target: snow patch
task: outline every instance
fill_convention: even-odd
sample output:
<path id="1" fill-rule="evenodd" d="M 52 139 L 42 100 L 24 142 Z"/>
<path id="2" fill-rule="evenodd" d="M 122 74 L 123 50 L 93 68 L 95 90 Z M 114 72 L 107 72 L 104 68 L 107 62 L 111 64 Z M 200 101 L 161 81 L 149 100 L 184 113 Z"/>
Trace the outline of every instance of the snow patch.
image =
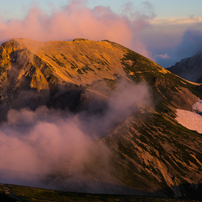
<path id="1" fill-rule="evenodd" d="M 179 123 L 185 127 L 191 130 L 193 130 L 197 131 L 197 132 L 202 134 L 202 100 L 198 99 L 198 101 L 192 105 L 192 111 L 193 112 L 184 110 L 178 109 L 177 110 L 176 116 L 177 115 L 176 119 L 178 122 Z"/>
<path id="2" fill-rule="evenodd" d="M 179 123 L 185 127 L 191 130 L 193 130 L 197 131 L 197 132 L 202 134 L 202 116 L 194 112 L 189 111 L 185 110 L 177 109 L 177 114 L 175 115 L 177 115 L 176 119 L 178 122 Z M 201 106 L 202 108 L 202 105 Z"/>

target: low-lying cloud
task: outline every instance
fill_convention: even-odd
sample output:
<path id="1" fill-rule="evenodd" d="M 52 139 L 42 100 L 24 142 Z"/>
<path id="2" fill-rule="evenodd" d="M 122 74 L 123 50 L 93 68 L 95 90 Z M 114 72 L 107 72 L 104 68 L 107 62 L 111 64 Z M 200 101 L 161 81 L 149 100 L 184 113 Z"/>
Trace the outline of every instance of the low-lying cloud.
<path id="1" fill-rule="evenodd" d="M 146 84 L 133 84 L 126 82 L 119 83 L 115 90 L 111 95 L 107 103 L 107 109 L 101 114 L 90 115 L 84 112 L 76 114 L 73 114 L 58 110 L 50 109 L 44 106 L 39 108 L 35 111 L 27 109 L 16 110 L 12 109 L 8 112 L 8 120 L 0 125 L 0 173 L 1 183 L 10 183 L 35 186 L 59 189 L 71 191 L 81 191 L 103 193 L 115 193 L 119 192 L 114 187 L 115 185 L 120 186 L 120 184 L 115 177 L 115 171 L 111 159 L 116 157 L 110 148 L 99 138 L 106 135 L 119 123 L 125 120 L 130 114 L 135 112 L 145 105 L 151 106 L 151 102 L 149 89 Z M 107 185 L 114 185 L 110 189 Z"/>

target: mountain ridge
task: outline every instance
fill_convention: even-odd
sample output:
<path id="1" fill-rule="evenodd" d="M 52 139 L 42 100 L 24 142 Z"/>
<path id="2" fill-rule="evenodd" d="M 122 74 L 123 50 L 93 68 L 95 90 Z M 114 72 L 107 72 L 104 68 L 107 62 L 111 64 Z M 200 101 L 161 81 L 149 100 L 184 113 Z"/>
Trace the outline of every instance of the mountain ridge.
<path id="1" fill-rule="evenodd" d="M 183 59 L 179 62 L 178 62 L 174 65 L 168 68 L 167 69 L 173 73 L 178 75 L 183 78 L 193 82 L 201 83 L 202 81 L 202 72 L 201 68 L 202 62 L 202 51 L 200 51 L 191 57 Z"/>
<path id="2" fill-rule="evenodd" d="M 58 109 L 67 113 L 71 111 L 74 115 L 87 114 L 84 119 L 93 119 L 98 116 L 100 123 L 91 125 L 106 127 L 102 118 L 107 115 L 110 105 L 115 112 L 124 105 L 116 106 L 112 100 L 126 102 L 128 96 L 120 94 L 129 89 L 129 94 L 133 94 L 138 98 L 146 87 L 148 95 L 142 97 L 149 100 L 138 107 L 138 101 L 131 105 L 128 113 L 109 117 L 114 121 L 108 130 L 104 130 L 104 135 L 101 136 L 100 141 L 107 145 L 113 153 L 108 174 L 112 177 L 112 184 L 123 186 L 124 190 L 115 189 L 116 192 L 127 191 L 131 193 L 141 193 L 154 194 L 160 196 L 183 197 L 191 198 L 193 193 L 200 193 L 201 187 L 197 188 L 191 184 L 201 185 L 202 171 L 200 166 L 202 162 L 202 153 L 201 149 L 202 139 L 201 135 L 182 126 L 175 120 L 177 108 L 191 111 L 192 105 L 202 98 L 202 85 L 191 83 L 179 77 L 148 59 L 129 49 L 110 41 L 101 41 L 97 42 L 84 39 L 76 39 L 71 42 L 52 42 L 37 42 L 26 39 L 13 39 L 3 44 L 0 48 L 0 87 L 1 91 L 0 104 L 1 119 L 5 122 L 7 114 L 11 109 L 20 110 L 28 107 L 35 112 L 41 106 L 45 105 L 50 109 Z M 84 179 L 84 184 L 91 190 L 94 182 L 104 184 L 108 181 L 95 173 L 100 163 L 95 161 L 92 166 L 87 164 L 83 172 L 89 177 L 89 185 Z M 63 189 L 71 188 L 71 183 L 64 184 L 67 173 L 58 174 L 59 178 L 55 173 L 51 173 L 44 178 L 47 184 L 55 182 Z M 114 191 L 110 185 L 108 191 Z M 117 93 L 113 94 L 118 89 Z"/>

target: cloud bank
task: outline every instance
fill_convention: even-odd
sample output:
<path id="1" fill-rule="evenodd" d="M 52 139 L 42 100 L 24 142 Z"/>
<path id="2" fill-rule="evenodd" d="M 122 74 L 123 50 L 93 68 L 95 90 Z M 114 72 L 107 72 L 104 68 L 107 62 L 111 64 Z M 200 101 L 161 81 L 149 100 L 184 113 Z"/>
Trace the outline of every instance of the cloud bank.
<path id="1" fill-rule="evenodd" d="M 49 109 L 45 107 L 41 107 L 34 111 L 27 109 L 15 110 L 11 109 L 8 113 L 8 121 L 0 125 L 0 173 L 1 183 L 8 183 L 59 189 L 71 191 L 78 191 L 104 193 L 120 193 L 120 191 L 114 188 L 115 185 L 120 186 L 120 184 L 115 178 L 116 174 L 111 159 L 117 158 L 100 137 L 106 135 L 120 122 L 127 118 L 130 114 L 135 112 L 145 105 L 151 105 L 149 89 L 146 84 L 138 84 L 136 85 L 125 82 L 117 85 L 116 89 L 111 95 L 107 104 L 107 109 L 104 113 L 91 115 L 83 113 L 75 114 L 65 113 L 58 110 Z M 109 188 L 109 185 L 114 186 Z"/>
<path id="2" fill-rule="evenodd" d="M 201 23 L 202 21 L 202 17 L 200 16 L 192 16 L 188 17 L 181 17 L 165 18 L 155 18 L 152 22 L 152 24 L 158 25 L 167 24 L 177 25 L 188 24 Z"/>
<path id="3" fill-rule="evenodd" d="M 171 66 L 178 62 L 182 59 L 192 56 L 202 49 L 202 41 L 201 37 L 202 29 L 202 16 L 190 16 L 188 17 L 184 17 L 162 18 L 157 17 L 152 20 L 149 27 L 142 32 L 142 40 L 146 45 L 148 50 L 152 55 L 155 61 L 160 65 L 166 68 Z"/>
<path id="4" fill-rule="evenodd" d="M 25 18 L 21 20 L 10 20 L 5 23 L 2 19 L 0 22 L 0 41 L 1 43 L 12 38 L 29 38 L 35 40 L 47 41 L 50 40 L 71 40 L 75 38 L 86 38 L 90 40 L 102 40 L 107 39 L 124 45 L 148 57 L 150 56 L 143 42 L 141 41 L 139 36 L 144 28 L 148 26 L 150 21 L 154 16 L 152 9 L 150 9 L 150 4 L 145 3 L 145 7 L 148 8 L 148 15 L 143 14 L 140 12 L 134 12 L 127 4 L 123 9 L 123 13 L 119 15 L 114 13 L 109 7 L 97 6 L 95 8 L 91 9 L 87 7 L 87 1 L 73 0 L 62 8 L 55 10 L 54 9 L 50 15 L 45 14 L 41 9 L 34 4 L 34 7 L 32 7 Z"/>
<path id="5" fill-rule="evenodd" d="M 178 62 L 182 59 L 191 57 L 198 52 L 202 50 L 202 30 L 197 29 L 193 29 L 189 28 L 190 29 L 186 29 L 183 34 L 179 43 L 175 46 L 167 48 L 161 48 L 161 51 L 165 54 L 160 54 L 155 56 L 157 63 L 158 63 L 165 67 L 169 67 L 173 65 L 177 62 Z M 165 56 L 167 57 L 162 57 Z"/>
<path id="6" fill-rule="evenodd" d="M 180 44 L 178 45 L 177 50 L 177 55 L 182 58 L 184 58 L 189 57 L 193 55 L 199 51 L 202 50 L 202 30 L 191 29 L 187 29 L 184 33 L 182 37 L 182 40 Z"/>

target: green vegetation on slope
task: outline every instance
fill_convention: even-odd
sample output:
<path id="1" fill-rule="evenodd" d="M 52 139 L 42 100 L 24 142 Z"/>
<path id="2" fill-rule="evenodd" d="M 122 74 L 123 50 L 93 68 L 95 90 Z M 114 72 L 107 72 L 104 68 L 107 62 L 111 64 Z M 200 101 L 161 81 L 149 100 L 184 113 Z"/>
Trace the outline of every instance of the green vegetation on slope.
<path id="1" fill-rule="evenodd" d="M 2 82 L 0 85 L 1 89 L 1 101 L 3 109 L 26 107 L 32 108 L 31 104 L 35 104 L 33 109 L 37 108 L 41 103 L 46 105 L 51 108 L 67 109 L 75 113 L 92 102 L 95 102 L 95 97 L 100 96 L 105 101 L 108 99 L 118 83 L 122 80 L 135 84 L 142 82 L 146 82 L 149 87 L 154 108 L 145 107 L 145 109 L 128 117 L 122 122 L 118 124 L 112 129 L 110 134 L 105 136 L 103 139 L 114 152 L 117 156 L 117 158 L 112 159 L 114 172 L 112 174 L 122 185 L 142 191 L 165 195 L 171 195 L 177 197 L 183 197 L 183 194 L 191 195 L 188 191 L 186 194 L 185 188 L 179 188 L 183 184 L 195 184 L 196 186 L 201 183 L 202 175 L 201 162 L 202 164 L 202 152 L 201 148 L 202 140 L 200 135 L 183 127 L 175 121 L 175 112 L 176 108 L 191 110 L 192 105 L 198 98 L 202 98 L 202 86 L 193 84 L 173 74 L 146 58 L 116 43 L 107 41 L 97 42 L 81 39 L 74 40 L 73 42 L 34 42 L 30 40 L 22 39 L 24 40 L 15 39 L 2 45 L 0 49 L 0 78 Z M 22 90 L 26 92 L 32 92 L 36 99 L 29 98 L 23 105 L 20 101 L 20 106 L 15 105 L 17 98 Z M 48 98 L 44 99 L 44 92 L 48 92 Z M 44 100 L 46 101 L 40 103 L 38 100 Z"/>

